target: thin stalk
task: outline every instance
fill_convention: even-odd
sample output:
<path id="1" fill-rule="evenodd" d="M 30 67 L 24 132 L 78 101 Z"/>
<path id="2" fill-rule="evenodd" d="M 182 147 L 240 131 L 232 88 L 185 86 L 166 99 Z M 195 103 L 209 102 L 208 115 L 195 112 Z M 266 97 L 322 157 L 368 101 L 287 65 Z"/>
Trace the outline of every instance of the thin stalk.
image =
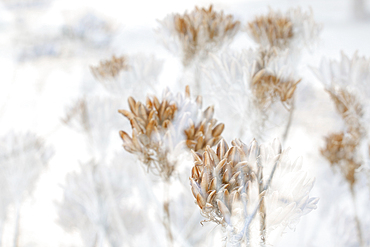
<path id="1" fill-rule="evenodd" d="M 264 247 L 266 243 L 266 236 L 265 232 L 266 228 L 266 210 L 264 201 L 264 197 L 262 196 L 261 195 L 264 190 L 264 188 L 263 183 L 260 183 L 259 186 L 260 201 L 261 201 L 259 210 L 260 214 L 260 228 L 261 242 L 261 246 Z M 261 167 L 260 176 L 260 181 L 263 181 L 263 174 L 262 169 Z"/>
<path id="2" fill-rule="evenodd" d="M 354 210 L 354 214 L 355 220 L 357 231 L 358 240 L 361 247 L 365 247 L 363 240 L 360 221 L 357 213 L 356 200 L 355 193 L 352 185 L 351 184 L 350 188 L 353 204 Z"/>
<path id="3" fill-rule="evenodd" d="M 170 179 L 168 178 L 167 180 L 166 178 L 163 184 L 163 197 L 164 195 L 163 204 L 163 209 L 164 213 L 163 217 L 163 224 L 165 228 L 167 237 L 167 243 L 168 247 L 172 247 L 173 245 L 173 237 L 171 229 L 170 216 L 170 208 L 169 193 L 170 183 Z"/>
<path id="4" fill-rule="evenodd" d="M 194 76 L 195 90 L 195 94 L 196 96 L 201 95 L 202 92 L 201 91 L 200 75 L 199 62 L 195 64 L 194 69 Z"/>
<path id="5" fill-rule="evenodd" d="M 295 108 L 295 102 L 294 97 L 293 95 L 292 101 L 292 105 L 289 112 L 289 116 L 287 124 L 282 138 L 282 144 L 285 144 L 286 141 L 288 136 L 292 121 L 293 117 L 293 113 Z"/>
<path id="6" fill-rule="evenodd" d="M 251 214 L 246 218 L 243 229 L 242 228 L 241 232 L 236 235 L 236 239 L 238 239 L 241 241 L 244 236 L 246 241 L 246 246 L 249 247 L 250 245 L 249 227 L 250 225 L 257 213 L 260 209 L 262 201 L 263 201 L 264 195 L 259 199 L 259 201 Z M 266 184 L 263 188 L 263 191 L 266 191 L 269 187 L 270 185 L 277 166 L 279 166 L 278 165 L 280 161 L 280 157 L 275 163 L 271 173 L 268 180 Z"/>
<path id="7" fill-rule="evenodd" d="M 16 211 L 15 226 L 13 242 L 13 247 L 17 247 L 19 246 L 19 242 L 20 220 L 20 212 L 21 206 L 20 202 L 17 202 L 16 205 Z"/>

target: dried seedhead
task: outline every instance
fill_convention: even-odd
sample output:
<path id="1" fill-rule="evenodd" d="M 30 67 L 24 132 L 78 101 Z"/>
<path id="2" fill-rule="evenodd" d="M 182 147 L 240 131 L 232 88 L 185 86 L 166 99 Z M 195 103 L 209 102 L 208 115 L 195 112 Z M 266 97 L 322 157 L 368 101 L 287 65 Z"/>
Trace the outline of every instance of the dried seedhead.
<path id="1" fill-rule="evenodd" d="M 268 41 L 269 46 L 286 47 L 293 35 L 293 25 L 291 21 L 288 17 L 282 16 L 271 11 L 267 16 L 261 16 L 257 17 L 254 21 L 248 23 L 248 28 L 251 35 L 257 43 L 263 45 L 268 45 L 263 42 Z"/>
<path id="2" fill-rule="evenodd" d="M 221 138 L 221 134 L 224 128 L 224 123 L 216 124 L 217 120 L 213 119 L 214 109 L 212 105 L 205 110 L 201 112 L 202 100 L 199 95 L 194 102 L 190 98 L 189 86 L 187 86 L 185 92 L 185 96 L 179 94 L 175 98 L 171 92 L 165 91 L 161 102 L 154 95 L 152 98 L 147 97 L 146 106 L 140 102 L 136 102 L 131 96 L 128 100 L 130 111 L 122 110 L 118 111 L 131 121 L 132 133 L 132 138 L 124 131 L 119 132 L 124 143 L 123 146 L 127 151 L 138 155 L 140 159 L 147 167 L 165 178 L 169 178 L 173 172 L 177 162 L 175 156 L 179 154 L 185 147 L 199 151 L 203 150 L 207 145 L 214 146 Z"/>
<path id="3" fill-rule="evenodd" d="M 194 161 L 190 179 L 191 189 L 202 214 L 206 219 L 205 221 L 213 221 L 231 231 L 228 240 L 232 243 L 250 242 L 251 238 L 259 242 L 261 241 L 265 244 L 272 244 L 266 240 L 267 235 L 275 231 L 281 233 L 288 226 L 293 228 L 298 223 L 297 219 L 316 208 L 318 198 L 309 198 L 308 194 L 315 180 L 301 170 L 301 159 L 297 159 L 294 163 L 290 162 L 287 149 L 283 151 L 279 142 L 275 139 L 271 145 L 259 145 L 254 139 L 248 146 L 239 140 L 233 141 L 230 148 L 223 139 L 218 144 L 215 151 L 208 146 L 202 155 L 193 151 Z M 246 230 L 249 234 L 245 240 Z"/>
<path id="4" fill-rule="evenodd" d="M 249 212 L 244 212 L 240 215 L 241 206 L 246 205 L 253 193 L 251 190 L 253 184 L 258 184 L 258 173 L 259 169 L 256 161 L 259 154 L 258 144 L 254 141 L 250 147 L 238 141 L 233 142 L 231 147 L 229 148 L 226 142 L 222 139 L 218 144 L 215 152 L 208 146 L 203 155 L 193 152 L 195 162 L 191 174 L 191 188 L 196 201 L 202 212 L 203 216 L 209 220 L 225 226 L 232 225 L 231 218 L 237 214 L 245 219 Z"/>
<path id="5" fill-rule="evenodd" d="M 284 78 L 281 78 L 276 75 L 272 75 L 264 69 L 262 69 L 255 74 L 252 79 L 252 86 L 253 92 L 260 106 L 265 109 L 270 105 L 277 100 L 280 100 L 288 109 L 291 105 L 293 96 L 296 89 L 297 85 L 302 79 L 296 80 L 284 80 Z"/>
<path id="6" fill-rule="evenodd" d="M 82 130 L 86 132 L 88 132 L 90 129 L 89 119 L 87 105 L 86 99 L 80 99 L 75 103 L 71 109 L 69 109 L 66 115 L 62 120 L 63 123 L 67 125 L 74 126 L 73 120 L 75 120 L 82 126 Z"/>
<path id="7" fill-rule="evenodd" d="M 121 71 L 125 71 L 129 69 L 127 62 L 127 58 L 123 56 L 117 57 L 113 55 L 111 60 L 100 61 L 99 65 L 94 67 L 95 66 L 90 67 L 91 71 L 95 78 L 100 79 L 112 79 L 116 77 Z"/>
<path id="8" fill-rule="evenodd" d="M 356 181 L 354 175 L 356 169 L 360 167 L 361 164 L 356 160 L 356 151 L 358 146 L 360 142 L 359 136 L 355 136 L 350 134 L 346 134 L 342 132 L 338 133 L 334 133 L 326 137 L 326 147 L 321 150 L 321 154 L 330 162 L 333 167 L 338 166 L 345 177 L 352 187 Z"/>
<path id="9" fill-rule="evenodd" d="M 307 12 L 303 12 L 299 9 L 290 9 L 284 13 L 272 10 L 266 15 L 257 17 L 252 21 L 248 23 L 245 29 L 251 37 L 255 41 L 262 47 L 270 46 L 271 47 L 276 47 L 280 49 L 291 48 L 300 48 L 302 44 L 308 44 L 313 42 L 318 36 L 321 30 L 321 26 L 314 21 L 312 11 Z"/>
<path id="10" fill-rule="evenodd" d="M 239 29 L 240 23 L 239 21 L 234 21 L 233 15 L 224 15 L 223 11 L 219 12 L 214 11 L 212 5 L 208 9 L 195 7 L 195 9 L 189 14 L 185 12 L 183 15 L 177 14 L 172 16 L 174 24 L 174 32 L 179 40 L 183 53 L 183 64 L 187 65 L 198 55 L 201 59 L 207 56 L 208 52 L 213 50 L 223 45 L 226 41 L 231 40 Z M 161 25 L 165 25 L 164 21 Z"/>
<path id="11" fill-rule="evenodd" d="M 350 93 L 347 89 L 343 88 L 338 88 L 336 89 L 331 89 L 327 90 L 335 104 L 337 110 L 341 115 L 347 126 L 352 135 L 362 135 L 364 131 L 361 125 L 360 120 L 363 116 L 363 108 L 356 98 L 354 94 Z"/>

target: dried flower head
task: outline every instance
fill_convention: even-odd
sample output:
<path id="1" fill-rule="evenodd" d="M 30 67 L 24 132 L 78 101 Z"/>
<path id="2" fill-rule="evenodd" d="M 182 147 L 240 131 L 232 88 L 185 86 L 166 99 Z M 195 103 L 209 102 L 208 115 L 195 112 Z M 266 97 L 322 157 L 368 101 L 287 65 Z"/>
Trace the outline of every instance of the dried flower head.
<path id="1" fill-rule="evenodd" d="M 151 90 L 152 94 L 156 92 L 156 87 L 158 83 L 158 77 L 161 72 L 163 65 L 163 61 L 159 60 L 153 55 L 150 56 L 142 54 L 129 55 L 117 57 L 113 56 L 111 60 L 103 61 L 102 60 L 98 66 L 91 66 L 91 71 L 94 76 L 105 88 L 110 93 L 119 97 L 131 95 L 137 97 L 143 94 L 143 90 Z"/>
<path id="2" fill-rule="evenodd" d="M 92 73 L 96 78 L 103 79 L 115 78 L 121 71 L 125 71 L 129 69 L 127 62 L 127 60 L 124 56 L 116 57 L 113 55 L 111 60 L 100 61 L 99 65 L 94 67 L 95 66 L 90 67 Z"/>
<path id="3" fill-rule="evenodd" d="M 315 208 L 318 200 L 314 198 L 308 198 L 308 194 L 312 187 L 314 180 L 307 178 L 306 174 L 300 170 L 301 165 L 299 160 L 291 164 L 287 156 L 287 151 L 282 151 L 280 144 L 276 139 L 271 146 L 259 146 L 255 139 L 249 146 L 238 140 L 233 141 L 230 148 L 224 140 L 221 140 L 214 151 L 208 146 L 203 155 L 193 152 L 194 162 L 190 179 L 192 192 L 201 211 L 206 220 L 215 222 L 231 229 L 232 235 L 230 241 L 237 242 L 249 240 L 242 240 L 246 231 L 260 236 L 258 241 L 265 241 L 269 234 L 281 227 L 292 226 L 296 224 L 299 217 Z"/>
<path id="4" fill-rule="evenodd" d="M 300 43 L 309 43 L 316 39 L 321 30 L 321 26 L 314 22 L 312 11 L 305 13 L 299 9 L 291 9 L 284 13 L 277 11 L 270 10 L 267 16 L 258 16 L 246 26 L 246 30 L 251 37 L 259 44 L 263 47 L 268 46 L 272 46 L 284 49 L 292 46 L 294 42 L 294 49 L 302 44 Z"/>
<path id="5" fill-rule="evenodd" d="M 316 76 L 324 85 L 326 90 L 330 95 L 335 105 L 338 112 L 344 121 L 346 129 L 342 132 L 338 134 L 331 134 L 326 139 L 326 147 L 321 150 L 322 155 L 328 159 L 332 166 L 338 166 L 344 176 L 349 183 L 352 189 L 356 181 L 354 176 L 356 169 L 360 167 L 363 161 L 361 159 L 361 143 L 369 131 L 366 123 L 370 116 L 369 106 L 367 99 L 370 94 L 369 88 L 370 76 L 370 60 L 364 57 L 359 57 L 356 52 L 351 59 L 342 52 L 340 61 L 329 61 L 322 59 L 319 68 L 311 68 Z"/>
<path id="6" fill-rule="evenodd" d="M 147 167 L 165 178 L 169 178 L 174 170 L 176 165 L 176 157 L 168 157 L 177 154 L 185 147 L 199 151 L 204 149 L 207 145 L 214 146 L 221 138 L 221 134 L 224 128 L 224 123 L 216 124 L 217 120 L 213 119 L 214 109 L 212 105 L 205 110 L 201 112 L 202 103 L 202 99 L 199 95 L 194 102 L 190 97 L 190 93 L 188 85 L 185 91 L 185 96 L 178 94 L 175 98 L 170 91 L 164 91 L 161 103 L 156 96 L 148 97 L 145 105 L 140 102 L 136 102 L 131 96 L 128 100 L 130 111 L 122 110 L 118 111 L 131 121 L 132 133 L 132 138 L 124 131 L 119 132 L 124 143 L 123 146 L 127 151 L 138 155 L 140 159 Z"/>
<path id="7" fill-rule="evenodd" d="M 270 46 L 274 46 L 283 47 L 287 45 L 289 41 L 293 36 L 293 25 L 290 19 L 284 16 L 270 12 L 267 16 L 261 16 L 257 17 L 254 21 L 248 23 L 248 28 L 252 36 L 257 43 L 263 44 L 267 40 Z"/>
<path id="8" fill-rule="evenodd" d="M 291 101 L 297 86 L 301 79 L 297 80 L 292 78 L 287 80 L 286 79 L 275 74 L 275 75 L 270 74 L 267 69 L 262 69 L 253 76 L 252 81 L 252 86 L 253 92 L 259 104 L 262 108 L 266 108 L 276 101 L 276 100 L 280 100 L 288 109 L 291 105 L 292 101 Z"/>
<path id="9" fill-rule="evenodd" d="M 235 129 L 242 128 L 236 135 L 250 131 L 252 132 L 252 137 L 259 139 L 265 134 L 264 126 L 269 117 L 272 104 L 281 102 L 286 109 L 290 111 L 295 90 L 300 80 L 296 75 L 292 63 L 291 58 L 287 52 L 270 48 L 257 50 L 251 49 L 240 52 L 223 52 L 219 55 L 212 55 L 210 63 L 204 70 L 209 88 L 208 91 L 212 93 L 213 98 L 218 98 L 220 103 L 220 108 L 225 107 L 224 111 L 233 112 L 236 116 L 232 118 L 233 123 L 228 123 L 226 125 L 235 124 Z"/>
<path id="10" fill-rule="evenodd" d="M 360 140 L 358 137 L 347 133 L 339 132 L 341 133 L 334 133 L 325 138 L 326 140 L 326 147 L 321 150 L 321 154 L 330 162 L 333 167 L 337 166 L 345 177 L 352 187 L 356 181 L 354 176 L 355 170 L 359 168 L 361 164 L 356 159 L 356 154 Z"/>
<path id="11" fill-rule="evenodd" d="M 233 38 L 238 30 L 240 25 L 239 21 L 234 21 L 233 15 L 226 15 L 222 12 L 214 12 L 212 4 L 208 9 L 195 7 L 195 9 L 189 14 L 185 12 L 183 15 L 175 14 L 170 15 L 160 22 L 162 25 L 164 30 L 158 29 L 162 37 L 165 31 L 176 37 L 177 41 L 182 48 L 183 60 L 183 64 L 187 65 L 198 55 L 201 59 L 207 56 L 208 52 L 217 49 L 225 43 Z"/>
<path id="12" fill-rule="evenodd" d="M 364 133 L 364 129 L 361 125 L 361 119 L 363 116 L 363 107 L 353 93 L 352 93 L 346 88 L 340 88 L 336 88 L 326 89 L 330 95 L 335 104 L 337 110 L 346 124 L 348 131 L 354 136 L 361 137 Z"/>

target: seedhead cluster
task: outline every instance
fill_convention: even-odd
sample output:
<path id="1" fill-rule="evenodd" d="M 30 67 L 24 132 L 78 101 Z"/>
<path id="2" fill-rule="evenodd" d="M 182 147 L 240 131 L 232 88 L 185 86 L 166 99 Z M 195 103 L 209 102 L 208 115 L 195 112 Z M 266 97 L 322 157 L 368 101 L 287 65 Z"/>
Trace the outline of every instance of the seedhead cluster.
<path id="1" fill-rule="evenodd" d="M 253 39 L 258 43 L 264 46 L 269 45 L 272 47 L 275 46 L 280 47 L 284 47 L 288 45 L 290 40 L 293 36 L 293 24 L 289 18 L 281 15 L 281 13 L 270 12 L 267 16 L 259 16 L 253 21 L 248 23 L 248 29 Z"/>
<path id="2" fill-rule="evenodd" d="M 359 168 L 361 164 L 356 158 L 355 152 L 359 143 L 359 139 L 351 135 L 341 132 L 339 133 L 334 133 L 325 138 L 326 140 L 326 146 L 321 150 L 321 154 L 329 161 L 332 166 L 339 166 L 342 173 L 350 184 L 351 187 L 353 187 L 355 182 L 355 171 Z"/>
<path id="3" fill-rule="evenodd" d="M 321 150 L 321 154 L 329 161 L 332 166 L 338 166 L 352 188 L 356 180 L 355 179 L 355 170 L 359 168 L 362 165 L 357 156 L 358 149 L 364 134 L 364 129 L 361 125 L 360 120 L 363 115 L 362 107 L 357 100 L 354 95 L 349 92 L 346 88 L 341 88 L 337 89 L 327 89 L 327 90 L 335 104 L 337 110 L 346 124 L 346 128 L 345 132 L 335 133 L 329 135 L 326 139 L 326 147 Z"/>
<path id="4" fill-rule="evenodd" d="M 339 168 L 350 185 L 352 190 L 355 182 L 355 170 L 361 166 L 360 146 L 363 139 L 367 134 L 367 129 L 365 123 L 365 114 L 368 107 L 365 99 L 367 91 L 365 85 L 368 85 L 370 76 L 369 71 L 370 68 L 368 59 L 358 57 L 356 53 L 351 60 L 342 53 L 341 61 L 332 61 L 328 62 L 323 59 L 319 69 L 312 68 L 316 75 L 325 85 L 326 90 L 329 94 L 335 105 L 337 111 L 345 123 L 345 128 L 342 132 L 330 134 L 326 139 L 326 145 L 320 152 L 326 157 L 332 166 Z"/>
<path id="5" fill-rule="evenodd" d="M 275 47 L 283 50 L 287 48 L 292 49 L 298 49 L 302 44 L 308 44 L 314 41 L 317 37 L 321 30 L 321 26 L 314 21 L 312 12 L 303 12 L 299 9 L 290 9 L 285 13 L 271 10 L 267 15 L 257 17 L 252 21 L 248 23 L 245 29 L 254 41 L 255 41 L 262 47 Z"/>
<path id="6" fill-rule="evenodd" d="M 289 108 L 292 102 L 292 98 L 296 89 L 297 85 L 302 79 L 295 79 L 292 77 L 285 77 L 278 73 L 271 73 L 268 68 L 264 68 L 261 66 L 259 71 L 254 74 L 252 78 L 251 86 L 254 94 L 261 108 L 265 109 L 274 102 L 278 100 L 280 101 Z"/>
<path id="7" fill-rule="evenodd" d="M 257 163 L 258 151 L 258 144 L 254 141 L 250 147 L 239 141 L 239 140 L 232 142 L 232 147 L 229 148 L 226 142 L 222 139 L 217 146 L 216 151 L 212 150 L 208 145 L 203 155 L 192 152 L 195 160 L 190 179 L 192 191 L 197 203 L 200 208 L 203 215 L 209 220 L 225 226 L 234 224 L 236 220 L 244 219 L 253 212 L 244 212 L 243 205 L 247 205 L 247 201 L 251 200 L 253 184 L 258 187 L 258 172 L 261 170 Z"/>
<path id="8" fill-rule="evenodd" d="M 175 156 L 179 154 L 187 148 L 197 151 L 202 151 L 207 145 L 212 146 L 216 144 L 221 138 L 224 127 L 223 123 L 217 124 L 217 120 L 213 118 L 214 110 L 213 106 L 208 107 L 205 111 L 201 111 L 202 103 L 202 99 L 199 95 L 194 102 L 190 98 L 190 94 L 189 87 L 186 87 L 185 96 L 178 94 L 175 98 L 170 91 L 164 91 L 161 103 L 156 96 L 148 97 L 145 105 L 140 102 L 136 102 L 131 96 L 128 100 L 130 111 L 122 110 L 118 111 L 131 121 L 132 133 L 132 138 L 124 131 L 119 132 L 124 143 L 123 146 L 128 152 L 138 155 L 141 161 L 151 170 L 155 173 L 165 178 L 169 178 L 175 169 L 177 161 Z"/>
<path id="9" fill-rule="evenodd" d="M 203 155 L 193 152 L 194 162 L 190 179 L 191 189 L 197 204 L 206 220 L 215 222 L 230 230 L 231 234 L 229 240 L 234 243 L 248 241 L 258 236 L 257 242 L 270 243 L 266 239 L 270 233 L 280 228 L 282 232 L 286 226 L 293 227 L 298 221 L 299 217 L 316 208 L 318 198 L 309 198 L 308 194 L 313 185 L 314 180 L 308 177 L 301 169 L 301 165 L 299 160 L 293 163 L 289 161 L 286 150 L 282 150 L 280 143 L 276 140 L 269 146 L 260 145 L 254 140 L 248 145 L 238 140 L 233 141 L 231 147 L 222 139 L 214 150 L 207 146 Z M 245 239 L 247 230 L 251 235 Z"/>
<path id="10" fill-rule="evenodd" d="M 202 59 L 208 55 L 208 52 L 215 50 L 234 37 L 239 29 L 240 23 L 239 21 L 234 21 L 233 15 L 224 15 L 223 11 L 219 12 L 214 11 L 212 5 L 208 9 L 195 7 L 195 9 L 189 14 L 185 12 L 183 15 L 175 14 L 168 17 L 163 21 L 161 23 L 164 27 L 169 29 L 177 38 L 182 49 L 183 57 L 183 64 L 187 65 L 197 56 Z"/>

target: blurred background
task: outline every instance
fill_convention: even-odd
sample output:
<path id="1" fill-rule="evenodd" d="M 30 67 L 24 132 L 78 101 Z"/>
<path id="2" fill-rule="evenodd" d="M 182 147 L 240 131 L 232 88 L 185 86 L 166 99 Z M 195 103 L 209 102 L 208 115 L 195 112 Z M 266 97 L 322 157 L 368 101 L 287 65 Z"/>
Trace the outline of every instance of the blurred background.
<path id="1" fill-rule="evenodd" d="M 154 31 L 159 25 L 157 20 L 161 20 L 171 13 L 182 13 L 193 10 L 194 6 L 207 7 L 212 3 L 215 9 L 232 15 L 244 25 L 258 15 L 266 14 L 270 8 L 283 11 L 293 7 L 300 7 L 304 10 L 312 9 L 316 22 L 321 23 L 323 27 L 318 46 L 303 54 L 305 65 L 300 69 L 305 83 L 297 92 L 308 100 L 296 114 L 288 143 L 293 149 L 294 157 L 303 156 L 307 167 L 317 180 L 312 194 L 320 198 L 318 209 L 302 219 L 295 232 L 291 231 L 284 235 L 279 246 L 358 246 L 340 239 L 347 230 L 339 228 L 346 226 L 346 219 L 338 217 L 346 210 L 344 206 L 330 216 L 331 208 L 338 204 L 345 205 L 347 198 L 341 199 L 343 188 L 341 180 L 333 175 L 328 164 L 318 155 L 319 146 L 323 146 L 323 137 L 336 123 L 334 113 L 327 113 L 325 109 L 334 109 L 320 82 L 313 75 L 308 66 L 318 67 L 322 57 L 340 59 L 340 50 L 351 57 L 357 50 L 360 56 L 370 57 L 370 0 L 252 0 L 194 1 L 153 0 L 121 1 L 107 0 L 103 1 L 89 0 L 0 0 L 0 135 L 4 136 L 11 132 L 21 133 L 34 132 L 53 150 L 53 154 L 38 178 L 34 188 L 24 201 L 20 209 L 19 236 L 17 245 L 13 245 L 14 226 L 17 222 L 13 207 L 9 212 L 3 231 L 3 246 L 77 246 L 84 246 L 77 231 L 66 232 L 58 223 L 58 213 L 56 205 L 62 200 L 66 174 L 77 170 L 81 161 L 90 159 L 82 134 L 68 128 L 62 122 L 68 108 L 80 97 L 103 90 L 90 71 L 90 66 L 98 65 L 101 60 L 109 59 L 113 55 L 134 54 L 138 53 L 151 54 L 164 61 L 163 69 L 159 77 L 161 85 L 175 84 L 181 70 L 181 62 L 164 48 Z M 244 32 L 239 32 L 231 44 L 234 49 L 246 49 L 255 45 Z M 123 152 L 118 134 L 113 139 L 110 152 Z M 363 227 L 365 233 L 370 231 L 370 222 L 367 218 Z M 359 192 L 369 200 L 369 190 Z M 126 98 L 122 98 L 122 108 L 127 108 Z M 127 121 L 119 116 L 123 127 Z"/>

